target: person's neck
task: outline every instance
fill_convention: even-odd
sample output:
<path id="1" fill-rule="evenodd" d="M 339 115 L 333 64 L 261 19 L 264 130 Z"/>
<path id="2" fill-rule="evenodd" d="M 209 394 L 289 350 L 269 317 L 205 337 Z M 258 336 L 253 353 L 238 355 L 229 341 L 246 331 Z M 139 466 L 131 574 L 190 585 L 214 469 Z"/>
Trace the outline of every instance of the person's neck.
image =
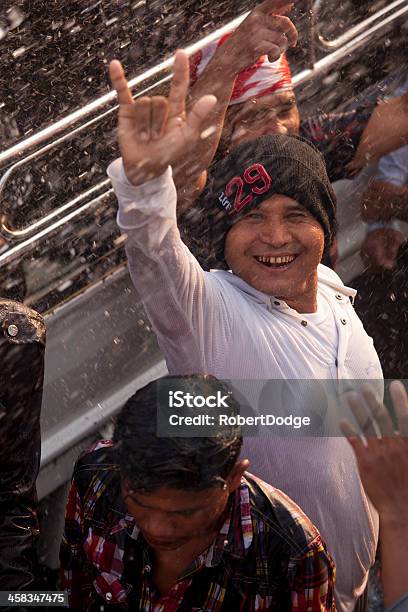
<path id="1" fill-rule="evenodd" d="M 287 298 L 283 297 L 275 296 L 276 298 L 286 302 L 287 305 L 301 314 L 312 314 L 317 312 L 318 304 L 317 298 L 318 282 L 317 271 L 305 284 L 304 291 L 297 296 Z"/>
<path id="2" fill-rule="evenodd" d="M 216 540 L 221 528 L 225 521 L 228 511 L 227 505 L 211 530 L 199 537 L 191 539 L 178 549 L 169 551 L 157 550 L 153 550 L 153 578 L 156 585 L 162 594 L 166 593 L 177 580 L 187 570 L 197 557 L 207 551 Z"/>
<path id="3" fill-rule="evenodd" d="M 317 312 L 317 295 L 306 301 L 303 297 L 300 299 L 295 299 L 285 300 L 282 298 L 286 302 L 288 306 L 296 311 L 301 314 L 312 314 Z"/>
<path id="4" fill-rule="evenodd" d="M 199 538 L 195 538 L 179 548 L 171 551 L 167 551 L 153 550 L 153 579 L 156 586 L 164 596 L 176 582 L 188 569 L 198 556 L 204 553 L 213 543 L 217 536 L 218 532 L 214 532 Z"/>

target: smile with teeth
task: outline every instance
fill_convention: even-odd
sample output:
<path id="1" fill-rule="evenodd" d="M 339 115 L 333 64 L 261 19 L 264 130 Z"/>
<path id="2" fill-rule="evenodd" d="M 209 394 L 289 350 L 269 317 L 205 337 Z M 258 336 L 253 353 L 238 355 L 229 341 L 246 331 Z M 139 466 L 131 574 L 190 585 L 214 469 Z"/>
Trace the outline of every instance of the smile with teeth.
<path id="1" fill-rule="evenodd" d="M 293 262 L 296 256 L 294 255 L 289 255 L 285 256 L 274 257 L 260 256 L 255 256 L 255 258 L 258 262 L 268 266 L 282 266 L 287 265 Z"/>

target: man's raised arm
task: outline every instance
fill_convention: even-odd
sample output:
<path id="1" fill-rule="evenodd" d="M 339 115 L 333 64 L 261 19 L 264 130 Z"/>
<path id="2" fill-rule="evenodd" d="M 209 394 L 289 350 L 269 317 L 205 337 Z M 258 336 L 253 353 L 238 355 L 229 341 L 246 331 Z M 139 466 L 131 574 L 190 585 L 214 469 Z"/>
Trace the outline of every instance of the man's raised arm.
<path id="1" fill-rule="evenodd" d="M 110 68 L 110 75 L 119 100 L 118 140 L 122 158 L 112 163 L 108 169 L 119 203 L 118 223 L 126 237 L 126 247 L 130 274 L 161 344 L 166 343 L 165 352 L 171 363 L 173 353 L 176 357 L 180 339 L 185 338 L 185 349 L 201 355 L 200 347 L 191 344 L 196 342 L 192 331 L 196 314 L 200 318 L 200 310 L 210 289 L 205 286 L 205 274 L 180 238 L 176 221 L 176 193 L 170 168 L 184 157 L 190 155 L 201 135 L 203 121 L 217 100 L 212 96 L 203 96 L 186 114 L 185 103 L 189 80 L 189 69 L 188 58 L 184 51 L 178 51 L 175 58 L 174 73 L 169 98 L 160 97 L 132 99 L 120 62 L 112 61 Z M 177 355 L 185 364 L 190 362 L 181 355 Z"/>
<path id="2" fill-rule="evenodd" d="M 296 28 L 290 19 L 284 15 L 293 7 L 293 0 L 265 0 L 256 6 L 225 42 L 215 41 L 215 52 L 194 84 L 191 91 L 192 105 L 205 94 L 212 94 L 216 96 L 217 102 L 203 122 L 203 131 L 208 133 L 207 138 L 200 140 L 197 144 L 194 155 L 187 165 L 183 164 L 173 166 L 174 178 L 178 194 L 177 211 L 181 213 L 188 209 L 205 184 L 207 169 L 214 159 L 220 140 L 224 124 L 225 115 L 233 93 L 236 78 L 242 70 L 251 66 L 263 55 L 267 55 L 270 62 L 276 61 L 287 48 L 296 46 L 298 36 Z"/>
<path id="3" fill-rule="evenodd" d="M 357 151 L 353 160 L 348 166 L 348 170 L 352 172 L 357 172 L 370 163 L 377 161 L 383 156 L 407 144 L 408 142 L 408 92 L 397 97 L 379 103 L 374 110 L 362 135 L 360 141 Z"/>

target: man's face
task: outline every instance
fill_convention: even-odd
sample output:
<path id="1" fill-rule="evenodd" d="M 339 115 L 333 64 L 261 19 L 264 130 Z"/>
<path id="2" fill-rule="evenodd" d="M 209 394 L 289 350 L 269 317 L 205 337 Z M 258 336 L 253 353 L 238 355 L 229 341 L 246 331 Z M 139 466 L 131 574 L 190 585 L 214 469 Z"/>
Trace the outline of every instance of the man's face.
<path id="1" fill-rule="evenodd" d="M 312 312 L 316 300 L 317 284 L 317 267 L 321 259 L 324 247 L 324 232 L 317 220 L 300 203 L 286 196 L 277 194 L 266 200 L 235 223 L 226 236 L 224 255 L 230 269 L 237 275 L 257 290 L 281 299 L 300 312 Z"/>
<path id="2" fill-rule="evenodd" d="M 227 112 L 225 124 L 225 136 L 229 142 L 224 142 L 231 150 L 245 142 L 261 136 L 279 133 L 291 135 L 298 135 L 300 122 L 299 113 L 294 93 L 290 90 L 282 92 L 270 94 L 257 98 L 253 98 L 243 103 L 230 106 Z"/>
<path id="3" fill-rule="evenodd" d="M 161 550 L 175 550 L 196 539 L 202 538 L 212 533 L 216 533 L 220 527 L 226 507 L 230 490 L 224 490 L 218 486 L 200 491 L 189 491 L 181 490 L 170 487 L 162 487 L 153 492 L 145 493 L 133 491 L 124 482 L 122 493 L 129 512 L 134 518 L 145 539 L 152 549 Z"/>

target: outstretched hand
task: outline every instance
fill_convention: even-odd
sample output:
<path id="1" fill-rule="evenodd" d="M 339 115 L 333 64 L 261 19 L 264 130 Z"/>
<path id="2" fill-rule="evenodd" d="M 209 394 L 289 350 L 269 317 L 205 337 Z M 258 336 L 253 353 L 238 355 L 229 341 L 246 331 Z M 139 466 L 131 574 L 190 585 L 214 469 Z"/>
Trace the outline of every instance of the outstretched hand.
<path id="1" fill-rule="evenodd" d="M 254 7 L 254 8 L 223 45 L 219 47 L 218 51 L 220 62 L 224 63 L 224 70 L 230 70 L 236 75 L 245 68 L 252 65 L 263 55 L 267 55 L 271 62 L 278 60 L 282 53 L 286 51 L 288 47 L 295 47 L 298 39 L 298 31 L 292 22 L 285 14 L 293 8 L 294 0 L 265 0 Z"/>
<path id="2" fill-rule="evenodd" d="M 186 100 L 189 83 L 189 63 L 187 54 L 182 49 L 175 53 L 173 78 L 168 98 L 161 96 L 138 98 L 134 101 L 129 89 L 122 65 L 116 60 L 112 61 L 109 68 L 112 85 L 117 92 L 119 104 L 118 123 L 118 141 L 126 175 L 131 184 L 138 185 L 161 175 L 169 165 L 179 166 L 203 135 L 201 131 L 203 122 L 216 103 L 216 98 L 212 95 L 204 95 L 186 113 Z"/>
<path id="3" fill-rule="evenodd" d="M 377 399 L 373 391 L 366 387 L 361 395 L 353 393 L 348 398 L 352 410 L 360 429 L 365 437 L 366 443 L 359 437 L 355 428 L 347 421 L 343 422 L 342 428 L 355 453 L 362 482 L 369 497 L 379 513 L 380 521 L 380 546 L 385 609 L 391 607 L 407 592 L 408 578 L 408 531 L 406 518 L 408 505 L 408 397 L 403 385 L 398 381 L 393 381 L 390 386 L 390 392 L 397 424 L 395 429 L 387 409 Z"/>
<path id="4" fill-rule="evenodd" d="M 397 431 L 395 431 L 391 418 L 385 406 L 377 400 L 375 393 L 367 386 L 362 389 L 362 394 L 350 393 L 348 399 L 350 406 L 360 428 L 366 439 L 365 444 L 351 423 L 345 420 L 341 424 L 342 429 L 355 453 L 362 482 L 367 493 L 383 520 L 405 516 L 408 505 L 408 397 L 403 385 L 398 381 L 393 381 L 390 386 L 390 392 L 397 421 Z"/>

